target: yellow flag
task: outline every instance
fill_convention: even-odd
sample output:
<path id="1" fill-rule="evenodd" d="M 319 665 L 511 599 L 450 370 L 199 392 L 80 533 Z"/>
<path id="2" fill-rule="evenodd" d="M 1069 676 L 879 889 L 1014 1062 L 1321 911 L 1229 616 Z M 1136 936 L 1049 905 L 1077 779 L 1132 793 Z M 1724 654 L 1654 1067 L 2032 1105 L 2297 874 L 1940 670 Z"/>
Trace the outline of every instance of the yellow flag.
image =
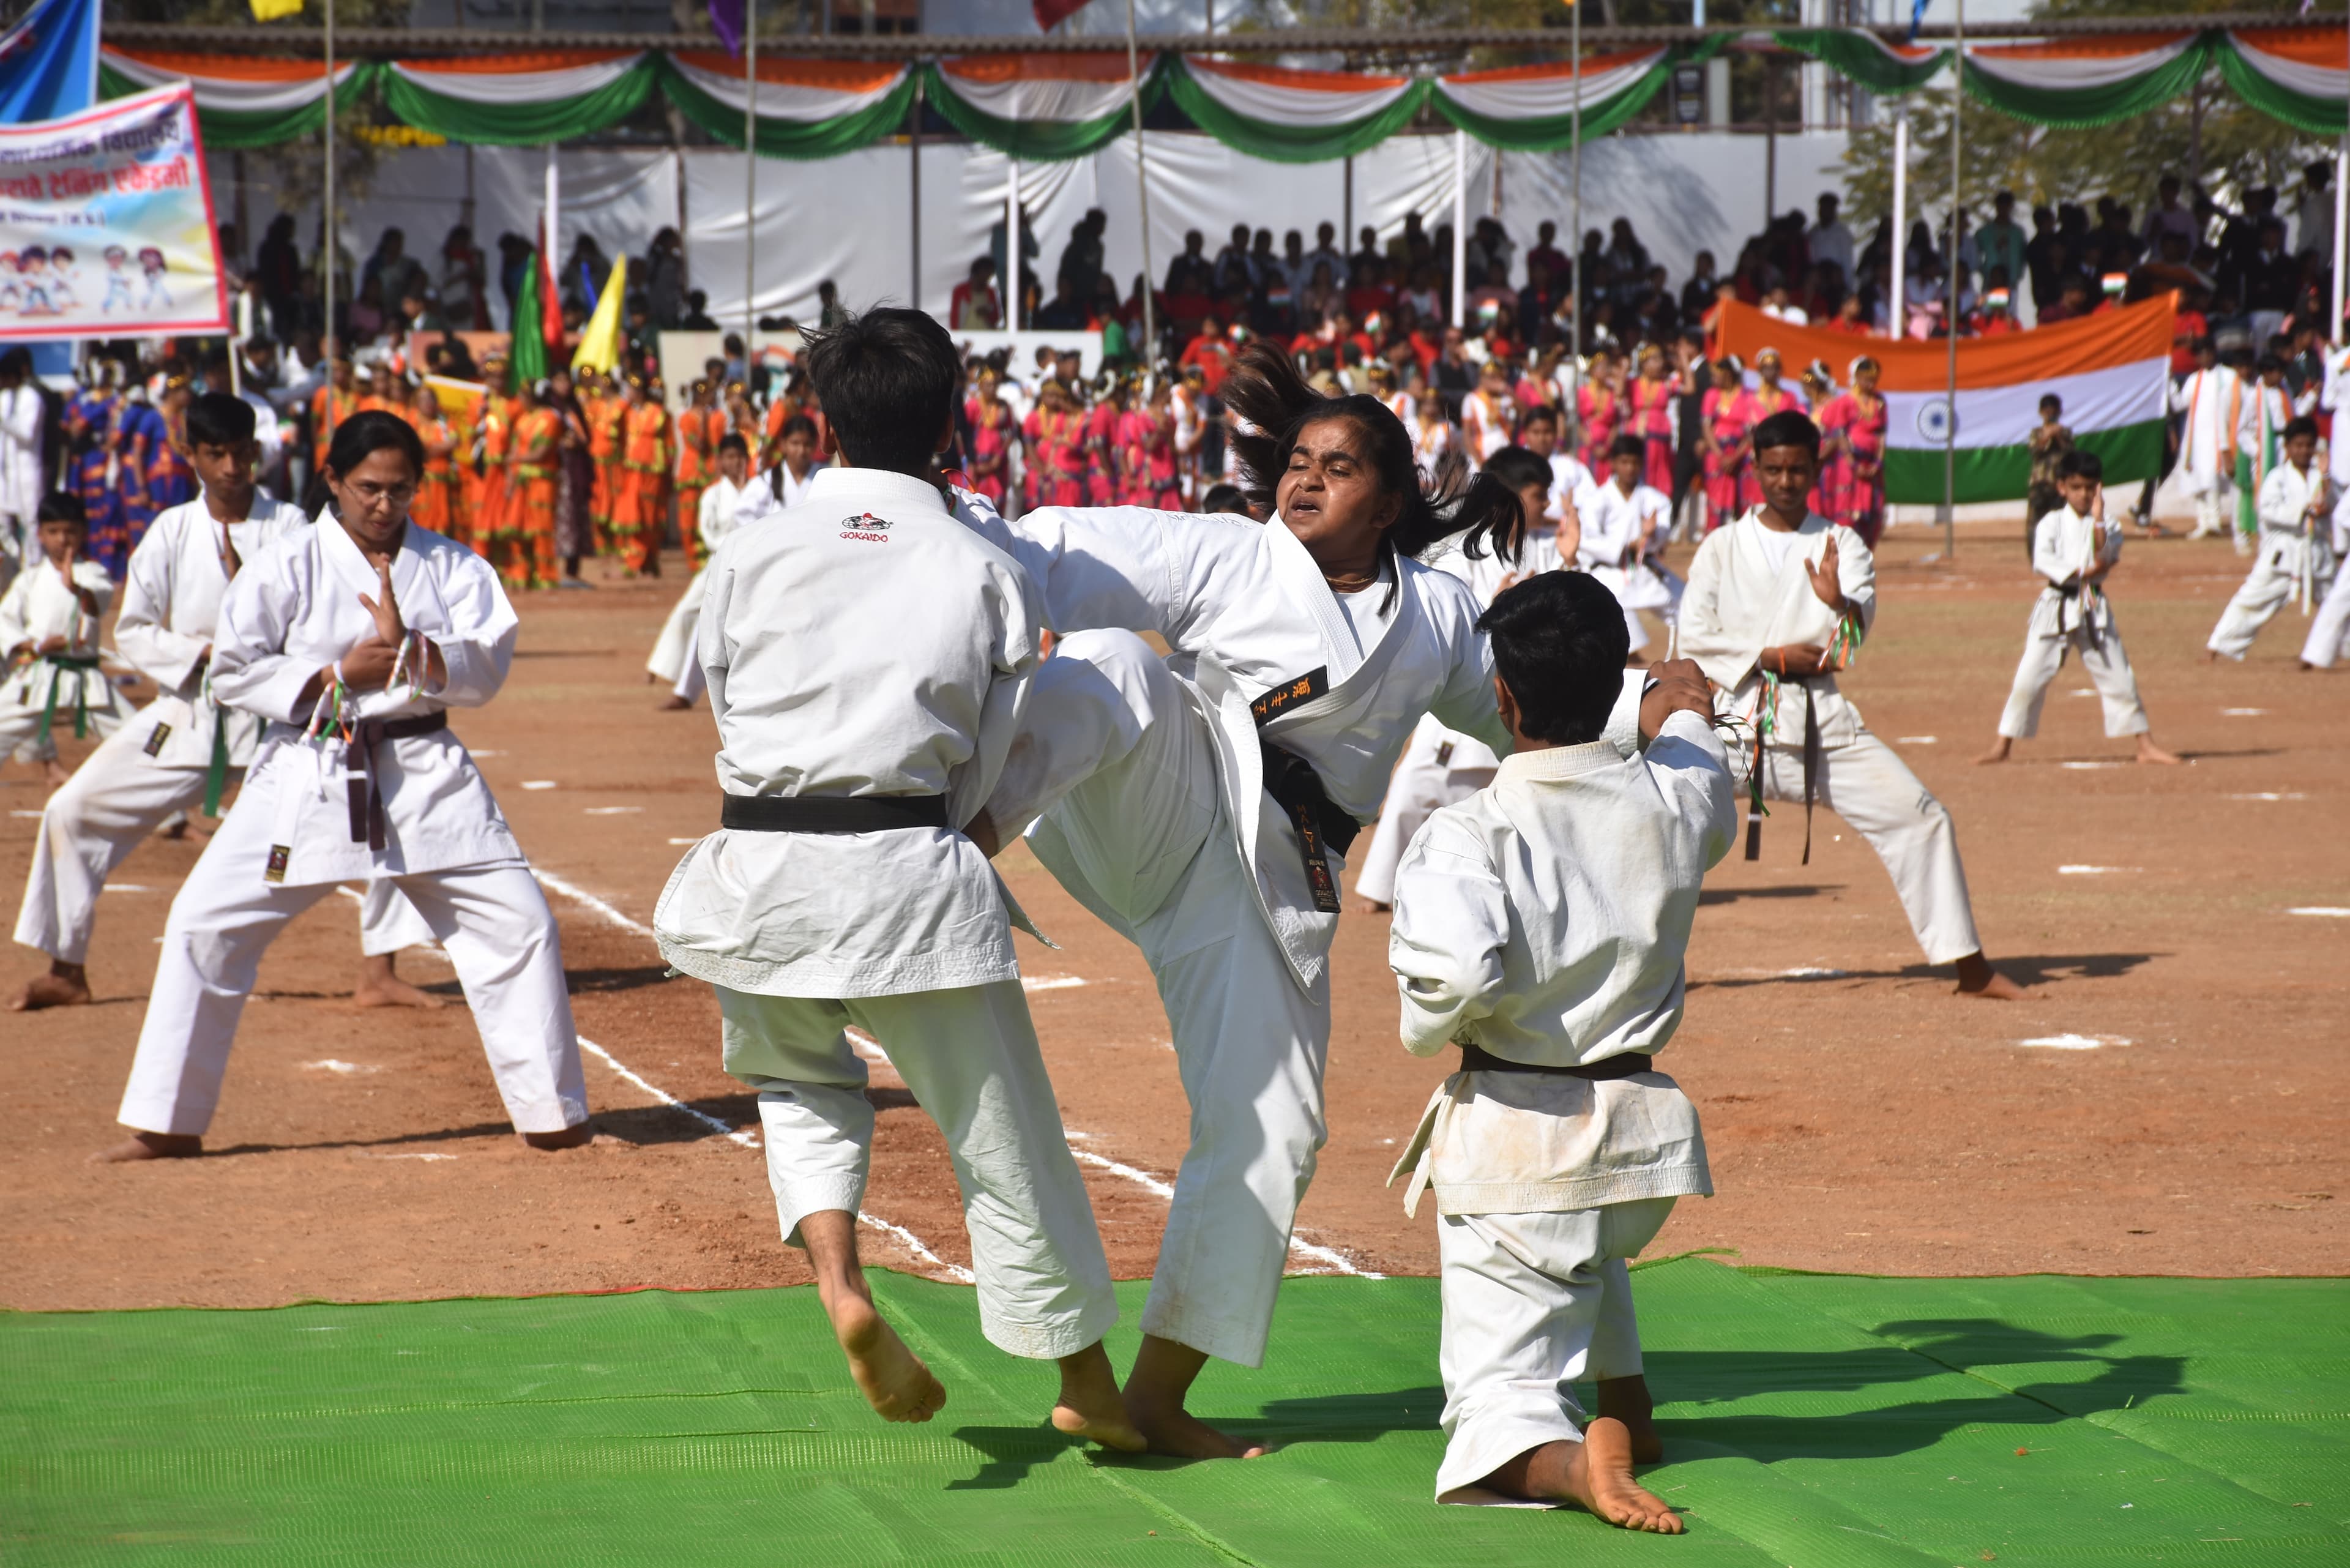
<path id="1" fill-rule="evenodd" d="M 304 8 L 304 0 L 250 0 L 251 10 L 255 20 L 265 22 L 299 14 Z"/>
<path id="2" fill-rule="evenodd" d="M 586 327 L 572 362 L 574 370 L 591 368 L 608 376 L 617 366 L 620 345 L 621 307 L 626 286 L 627 256 L 618 257 L 593 314 Z"/>

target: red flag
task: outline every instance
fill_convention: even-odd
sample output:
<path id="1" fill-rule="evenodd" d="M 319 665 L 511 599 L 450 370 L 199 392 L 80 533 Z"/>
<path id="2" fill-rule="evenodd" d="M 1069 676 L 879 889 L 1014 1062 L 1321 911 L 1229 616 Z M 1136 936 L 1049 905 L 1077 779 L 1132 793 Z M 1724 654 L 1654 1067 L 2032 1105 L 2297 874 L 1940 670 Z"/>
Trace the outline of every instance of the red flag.
<path id="1" fill-rule="evenodd" d="M 1059 23 L 1084 7 L 1087 0 L 1032 0 L 1032 11 L 1040 29 L 1049 31 Z"/>
<path id="2" fill-rule="evenodd" d="M 543 243 L 538 250 L 537 262 L 541 274 L 540 284 L 541 337 L 551 348 L 560 345 L 564 337 L 561 302 L 550 247 Z"/>

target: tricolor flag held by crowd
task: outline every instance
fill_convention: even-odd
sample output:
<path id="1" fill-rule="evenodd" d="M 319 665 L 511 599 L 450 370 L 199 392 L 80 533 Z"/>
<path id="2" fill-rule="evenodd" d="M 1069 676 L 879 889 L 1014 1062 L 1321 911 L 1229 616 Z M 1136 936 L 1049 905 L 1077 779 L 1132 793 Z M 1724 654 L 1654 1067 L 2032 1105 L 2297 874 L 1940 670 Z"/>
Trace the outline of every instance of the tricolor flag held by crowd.
<path id="1" fill-rule="evenodd" d="M 2042 328 L 1958 342 L 1954 498 L 1959 504 L 2023 499 L 2030 471 L 2029 433 L 2039 423 L 2038 400 L 2052 392 L 2063 400 L 2063 420 L 2080 447 L 2101 455 L 2109 482 L 2120 483 L 2155 476 L 2161 462 L 2175 303 L 2168 295 Z M 1887 410 L 1886 497 L 1892 503 L 1939 504 L 1944 500 L 1945 445 L 1950 421 L 1948 345 L 1944 339 L 1892 341 L 1794 326 L 1732 301 L 1718 325 L 1717 353 L 1735 354 L 1750 367 L 1762 348 L 1776 348 L 1790 369 L 1824 359 L 1844 385 L 1851 360 L 1863 354 L 1878 360 Z"/>

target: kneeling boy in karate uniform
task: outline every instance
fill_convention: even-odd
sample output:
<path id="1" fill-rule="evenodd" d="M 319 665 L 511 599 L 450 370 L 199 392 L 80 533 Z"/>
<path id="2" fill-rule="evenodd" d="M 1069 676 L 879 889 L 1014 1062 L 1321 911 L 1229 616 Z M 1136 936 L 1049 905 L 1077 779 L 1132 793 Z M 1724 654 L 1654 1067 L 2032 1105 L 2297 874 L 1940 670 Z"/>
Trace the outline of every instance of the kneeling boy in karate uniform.
<path id="1" fill-rule="evenodd" d="M 221 602 L 211 667 L 219 701 L 269 721 L 238 798 L 174 898 L 120 1119 L 134 1135 L 99 1157 L 126 1160 L 195 1155 L 216 1106 L 240 1016 L 265 950 L 288 922 L 348 880 L 390 881 L 422 917 L 455 967 L 511 1123 L 529 1145 L 551 1149 L 588 1143 L 592 1134 L 556 923 L 527 863 L 464 744 L 447 728 L 447 709 L 487 704 L 507 676 L 519 622 L 491 566 L 468 548 L 409 521 L 425 458 L 416 430 L 398 414 L 368 410 L 339 424 L 321 469 L 334 500 L 311 524 L 244 563 Z"/>
<path id="2" fill-rule="evenodd" d="M 771 1183 L 785 1239 L 807 1250 L 821 1299 L 859 1389 L 887 1421 L 929 1421 L 946 1391 L 877 1311 L 858 1259 L 855 1229 L 866 1185 L 875 1117 L 847 1028 L 869 1032 L 941 1127 L 963 1198 L 983 1332 L 1010 1355 L 1060 1362 L 1056 1428 L 1123 1449 L 1141 1449 L 1100 1342 L 1119 1314 L 1089 1201 L 1066 1139 L 1021 986 L 1010 930 L 1026 923 L 979 846 L 963 832 L 997 784 L 1041 657 L 1041 596 L 1024 567 L 951 514 L 933 458 L 950 441 L 959 356 L 943 327 L 914 310 L 878 309 L 816 337 L 803 360 L 828 414 L 827 445 L 842 458 L 772 524 L 732 534 L 708 566 L 698 648 L 718 732 L 723 826 L 683 857 L 655 909 L 656 938 L 671 965 L 712 983 L 721 1007 L 725 1069 L 757 1090 Z"/>
<path id="3" fill-rule="evenodd" d="M 1552 573 L 1502 593 L 1478 624 L 1491 635 L 1501 712 L 1515 743 L 1492 787 L 1430 817 L 1399 869 L 1389 957 L 1400 988 L 1402 1042 L 1417 1055 L 1460 1044 L 1462 1064 L 1436 1092 L 1394 1174 L 1410 1173 L 1407 1212 L 1430 1189 L 1439 1205 L 1445 1450 L 1434 1490 L 1447 1502 L 1571 1501 L 1623 1528 L 1679 1533 L 1679 1517 L 1633 1480 L 1633 1462 L 1659 1458 L 1626 1265 L 1660 1229 L 1679 1195 L 1712 1193 L 1697 1111 L 1677 1085 L 1652 1065 L 1683 1016 L 1684 960 L 1704 872 L 1726 854 L 1736 835 L 1736 794 L 1702 672 L 1687 660 L 1656 667 L 1642 721 L 1659 725 L 1647 751 L 1627 756 L 1601 737 L 1622 684 L 1629 637 L 1617 599 L 1593 576 Z M 1585 1422 L 1572 1386 L 1586 1375 L 1597 1379 L 1599 1415 Z"/>
<path id="4" fill-rule="evenodd" d="M 9 1005 L 17 1012 L 90 1002 L 85 966 L 100 890 L 133 848 L 173 815 L 198 807 L 217 817 L 225 787 L 241 780 L 258 748 L 266 720 L 224 708 L 216 700 L 208 676 L 221 600 L 244 560 L 257 558 L 280 538 L 310 525 L 305 514 L 258 491 L 255 410 L 238 398 L 211 392 L 192 400 L 183 416 L 187 454 L 203 487 L 199 498 L 160 514 L 130 556 L 114 639 L 123 658 L 158 685 L 160 694 L 88 757 L 44 806 L 14 940 L 51 956 L 50 971 L 31 981 Z M 392 967 L 399 950 L 432 941 L 431 931 L 394 887 L 370 881 L 361 914 L 365 971 L 353 998 L 363 1005 L 434 1005 L 437 1000 L 400 981 Z"/>
<path id="5" fill-rule="evenodd" d="M 2008 759 L 2013 741 L 2035 736 L 2044 698 L 2069 649 L 2076 651 L 2101 696 L 2107 736 L 2135 735 L 2138 763 L 2174 764 L 2180 760 L 2156 744 L 2104 582 L 2118 561 L 2124 541 L 2121 526 L 2106 519 L 2101 460 L 2095 453 L 2077 450 L 2064 454 L 2058 467 L 2059 487 L 2065 504 L 2038 518 L 2033 534 L 2033 566 L 2045 582 L 2028 623 L 2024 649 L 1998 730 L 1997 744 L 1976 761 L 1990 764 Z"/>

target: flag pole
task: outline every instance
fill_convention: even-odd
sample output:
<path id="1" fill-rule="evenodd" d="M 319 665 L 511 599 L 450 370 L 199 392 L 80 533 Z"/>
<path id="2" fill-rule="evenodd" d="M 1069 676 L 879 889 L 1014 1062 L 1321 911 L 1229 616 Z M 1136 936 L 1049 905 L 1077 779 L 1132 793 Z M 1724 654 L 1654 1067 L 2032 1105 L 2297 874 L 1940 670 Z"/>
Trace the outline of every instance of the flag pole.
<path id="1" fill-rule="evenodd" d="M 323 139 L 324 155 L 323 217 L 325 222 L 322 345 L 332 345 L 326 352 L 328 386 L 332 387 L 332 360 L 341 347 L 335 332 L 335 282 L 338 250 L 336 236 L 335 123 L 336 109 L 335 75 L 335 0 L 323 0 L 325 80 Z M 328 435 L 331 439 L 336 401 L 331 389 L 327 400 Z"/>
<path id="2" fill-rule="evenodd" d="M 744 125 L 745 179 L 744 340 L 746 397 L 750 390 L 755 337 L 755 270 L 754 254 L 756 171 L 756 108 L 758 88 L 755 70 L 757 48 L 756 27 L 758 0 L 745 0 L 743 29 L 746 97 Z"/>
<path id="3" fill-rule="evenodd" d="M 1157 353 L 1148 184 L 1139 64 L 1135 0 L 1128 0 L 1128 45 L 1132 116 L 1135 141 L 1143 270 L 1142 287 L 1144 341 L 1140 360 L 1146 371 L 1154 366 Z"/>
<path id="4" fill-rule="evenodd" d="M 1955 439 L 1958 418 L 1955 400 L 1959 321 L 1959 248 L 1964 56 L 1964 0 L 1956 0 L 1953 43 L 1954 65 L 1951 118 L 1951 204 L 1949 223 L 1949 262 L 1946 271 L 1946 313 L 1947 369 L 1945 450 L 1945 492 L 1942 516 L 1945 531 L 1944 559 L 1955 557 Z"/>
<path id="5" fill-rule="evenodd" d="M 1571 109 L 1571 238 L 1570 341 L 1568 356 L 1576 405 L 1567 410 L 1566 426 L 1574 426 L 1580 416 L 1581 355 L 1583 350 L 1581 291 L 1585 281 L 1580 275 L 1582 261 L 1582 164 L 1580 0 L 1569 0 L 1571 40 L 1570 45 L 1573 67 Z"/>
<path id="6" fill-rule="evenodd" d="M 1887 336 L 1898 340 L 1906 337 L 1906 243 L 1909 118 L 1906 102 L 1895 109 L 1889 293 L 1887 306 Z"/>
<path id="7" fill-rule="evenodd" d="M 2345 134 L 2339 139 L 2335 156 L 2331 304 L 2333 311 L 2326 337 L 2339 345 L 2344 340 L 2343 321 L 2345 306 L 2345 246 L 2350 244 L 2350 127 L 2345 127 Z"/>

